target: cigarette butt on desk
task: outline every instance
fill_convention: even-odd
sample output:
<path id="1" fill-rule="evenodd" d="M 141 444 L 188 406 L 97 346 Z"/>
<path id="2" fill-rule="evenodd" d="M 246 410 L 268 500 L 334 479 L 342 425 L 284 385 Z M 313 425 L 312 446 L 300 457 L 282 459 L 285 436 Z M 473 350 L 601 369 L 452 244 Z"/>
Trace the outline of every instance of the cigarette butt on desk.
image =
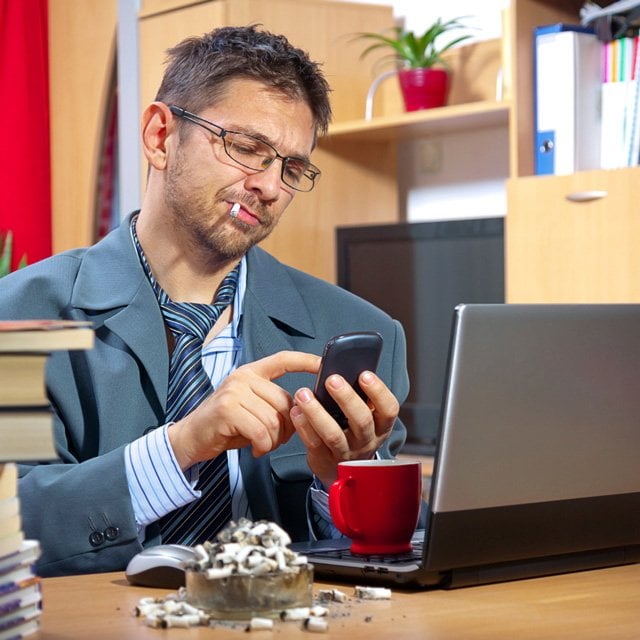
<path id="1" fill-rule="evenodd" d="M 274 623 L 273 619 L 261 617 L 253 617 L 250 621 L 246 628 L 246 631 L 266 630 L 270 630 L 274 628 Z"/>
<path id="2" fill-rule="evenodd" d="M 318 633 L 324 633 L 328 632 L 328 623 L 325 618 L 321 617 L 312 616 L 304 620 L 303 627 L 306 631 Z"/>
<path id="3" fill-rule="evenodd" d="M 343 603 L 347 601 L 347 595 L 343 592 L 337 589 L 327 589 L 318 591 L 318 600 L 321 602 L 328 602 L 330 601 Z"/>
<path id="4" fill-rule="evenodd" d="M 302 620 L 306 618 L 310 615 L 310 611 L 309 607 L 300 607 L 296 608 L 292 608 L 284 610 L 280 613 L 280 619 L 284 621 L 293 621 Z"/>
<path id="5" fill-rule="evenodd" d="M 373 587 L 355 586 L 355 596 L 358 598 L 368 600 L 372 600 L 391 599 L 391 590 L 383 587 Z"/>
<path id="6" fill-rule="evenodd" d="M 309 609 L 310 616 L 317 617 L 323 617 L 327 616 L 329 612 L 329 608 L 319 605 L 315 605 Z"/>
<path id="7" fill-rule="evenodd" d="M 202 622 L 198 615 L 189 614 L 187 615 L 167 615 L 161 620 L 160 627 L 163 628 L 188 628 L 193 626 L 197 626 Z"/>

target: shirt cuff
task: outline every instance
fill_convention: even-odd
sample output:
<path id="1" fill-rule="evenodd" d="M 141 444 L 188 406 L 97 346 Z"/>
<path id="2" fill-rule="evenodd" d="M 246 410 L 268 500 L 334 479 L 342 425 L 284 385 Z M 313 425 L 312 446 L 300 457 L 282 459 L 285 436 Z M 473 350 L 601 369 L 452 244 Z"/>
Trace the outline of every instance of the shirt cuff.
<path id="1" fill-rule="evenodd" d="M 200 497 L 201 492 L 193 489 L 198 479 L 197 465 L 183 474 L 178 464 L 168 438 L 168 428 L 170 423 L 153 430 L 125 447 L 125 464 L 127 480 L 136 522 L 140 530 L 169 513 L 187 504 Z"/>
<path id="2" fill-rule="evenodd" d="M 329 509 L 329 499 L 328 494 L 324 489 L 322 483 L 315 475 L 309 490 L 309 512 L 307 516 L 311 540 L 324 539 L 336 539 L 344 536 L 333 524 Z"/>

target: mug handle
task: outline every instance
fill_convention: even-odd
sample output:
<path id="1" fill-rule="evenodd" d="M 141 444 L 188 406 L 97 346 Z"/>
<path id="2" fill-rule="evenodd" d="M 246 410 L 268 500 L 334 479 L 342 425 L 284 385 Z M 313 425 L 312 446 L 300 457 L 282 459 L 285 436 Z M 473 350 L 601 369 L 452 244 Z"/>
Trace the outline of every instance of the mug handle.
<path id="1" fill-rule="evenodd" d="M 348 523 L 350 510 L 348 498 L 346 494 L 355 483 L 353 477 L 349 476 L 336 480 L 331 486 L 329 492 L 329 507 L 333 522 L 337 529 L 347 536 L 352 538 L 358 536 L 359 531 L 351 527 Z"/>

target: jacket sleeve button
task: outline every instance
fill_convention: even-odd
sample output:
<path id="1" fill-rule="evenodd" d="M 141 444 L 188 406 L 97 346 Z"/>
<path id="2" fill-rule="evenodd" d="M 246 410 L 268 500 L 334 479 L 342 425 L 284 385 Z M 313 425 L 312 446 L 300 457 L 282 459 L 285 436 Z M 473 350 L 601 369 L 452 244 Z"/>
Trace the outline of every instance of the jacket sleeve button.
<path id="1" fill-rule="evenodd" d="M 120 533 L 120 532 L 119 528 L 112 526 L 108 526 L 104 531 L 104 537 L 109 541 L 113 541 L 117 539 Z"/>
<path id="2" fill-rule="evenodd" d="M 89 536 L 89 541 L 92 546 L 95 547 L 102 545 L 105 537 L 103 533 L 99 531 L 93 531 Z"/>

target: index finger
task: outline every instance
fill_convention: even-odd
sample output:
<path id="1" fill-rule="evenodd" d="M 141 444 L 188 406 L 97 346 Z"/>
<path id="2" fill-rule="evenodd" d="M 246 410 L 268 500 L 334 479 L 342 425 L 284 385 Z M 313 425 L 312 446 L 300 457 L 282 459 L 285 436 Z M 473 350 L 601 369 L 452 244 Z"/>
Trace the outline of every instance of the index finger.
<path id="1" fill-rule="evenodd" d="M 253 362 L 248 365 L 259 375 L 264 378 L 271 380 L 278 378 L 287 373 L 298 373 L 302 372 L 311 373 L 318 373 L 321 358 L 317 355 L 303 352 L 293 351 L 281 351 Z"/>

